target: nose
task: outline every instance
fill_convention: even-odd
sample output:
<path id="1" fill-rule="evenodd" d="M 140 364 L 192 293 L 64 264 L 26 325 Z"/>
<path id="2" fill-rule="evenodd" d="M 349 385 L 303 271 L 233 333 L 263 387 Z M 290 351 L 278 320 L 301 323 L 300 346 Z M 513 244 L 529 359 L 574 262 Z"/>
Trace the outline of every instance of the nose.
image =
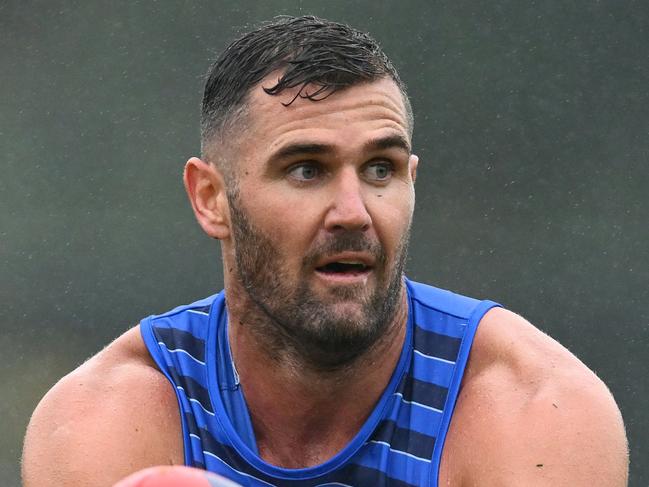
<path id="1" fill-rule="evenodd" d="M 338 180 L 332 187 L 332 191 L 331 202 L 328 208 L 324 224 L 326 230 L 333 232 L 344 230 L 351 231 L 365 231 L 371 226 L 372 220 L 366 206 L 362 191 L 362 183 L 354 170 L 350 170 L 340 174 Z"/>

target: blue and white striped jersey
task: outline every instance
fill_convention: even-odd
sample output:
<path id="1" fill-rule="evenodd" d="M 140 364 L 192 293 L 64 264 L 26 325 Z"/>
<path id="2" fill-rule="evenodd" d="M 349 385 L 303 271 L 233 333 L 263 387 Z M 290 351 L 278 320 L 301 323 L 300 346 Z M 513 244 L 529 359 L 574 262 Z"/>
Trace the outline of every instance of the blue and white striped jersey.
<path id="1" fill-rule="evenodd" d="M 407 332 L 403 350 L 391 379 L 369 418 L 348 445 L 325 463 L 310 468 L 288 469 L 268 464 L 259 457 L 249 416 L 235 369 L 232 364 L 227 336 L 227 315 L 223 292 L 166 313 L 141 320 L 141 331 L 145 344 L 161 371 L 175 387 L 181 414 L 186 465 L 207 469 L 247 486 L 428 486 L 436 486 L 442 450 L 477 326 L 483 315 L 497 303 L 489 301 L 479 301 L 411 281 L 406 281 L 409 307 Z"/>

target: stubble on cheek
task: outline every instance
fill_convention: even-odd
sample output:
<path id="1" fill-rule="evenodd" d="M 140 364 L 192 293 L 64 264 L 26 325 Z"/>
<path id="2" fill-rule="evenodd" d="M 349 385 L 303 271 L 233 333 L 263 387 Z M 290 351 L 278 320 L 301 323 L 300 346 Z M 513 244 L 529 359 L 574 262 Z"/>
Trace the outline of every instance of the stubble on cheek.
<path id="1" fill-rule="evenodd" d="M 250 323 L 275 355 L 290 353 L 303 363 L 314 368 L 329 369 L 340 367 L 350 363 L 379 339 L 395 315 L 401 292 L 401 282 L 407 244 L 407 233 L 398 247 L 394 263 L 390 266 L 388 257 L 379 242 L 370 240 L 363 232 L 350 232 L 337 234 L 313 246 L 301 261 L 301 269 L 292 276 L 284 262 L 284 258 L 269 236 L 253 226 L 235 194 L 230 203 L 235 247 L 236 274 L 249 299 L 261 313 L 254 318 L 255 313 L 250 313 Z M 373 288 L 369 290 L 355 286 L 336 286 L 329 288 L 327 295 L 319 297 L 310 284 L 314 267 L 323 256 L 332 255 L 346 251 L 364 252 L 373 255 L 375 278 Z"/>

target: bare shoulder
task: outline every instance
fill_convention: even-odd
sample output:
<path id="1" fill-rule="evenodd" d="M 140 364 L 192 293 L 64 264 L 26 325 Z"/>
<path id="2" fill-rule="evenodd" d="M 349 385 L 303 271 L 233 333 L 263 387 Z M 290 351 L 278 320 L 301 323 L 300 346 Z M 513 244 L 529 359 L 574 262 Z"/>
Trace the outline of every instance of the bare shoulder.
<path id="1" fill-rule="evenodd" d="M 59 381 L 43 398 L 34 412 L 27 430 L 23 454 L 23 479 L 25 486 L 89 486 L 110 485 L 130 473 L 151 465 L 183 463 L 183 456 L 180 420 L 174 391 L 164 376 L 157 370 L 142 341 L 138 326 L 128 331 L 99 353 Z"/>
<path id="2" fill-rule="evenodd" d="M 504 309 L 494 308 L 486 314 L 479 326 L 444 451 L 441 478 L 453 485 L 606 486 L 622 486 L 627 484 L 628 456 L 626 437 L 620 412 L 607 387 L 595 374 L 564 347 L 517 315 Z"/>

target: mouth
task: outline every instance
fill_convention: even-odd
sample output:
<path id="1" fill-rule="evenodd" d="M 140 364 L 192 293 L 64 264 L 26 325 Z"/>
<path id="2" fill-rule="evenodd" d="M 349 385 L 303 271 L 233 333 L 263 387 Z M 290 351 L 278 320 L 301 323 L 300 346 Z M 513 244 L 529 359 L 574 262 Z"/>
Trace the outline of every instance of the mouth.
<path id="1" fill-rule="evenodd" d="M 357 283 L 366 281 L 372 270 L 372 266 L 360 260 L 354 259 L 335 259 L 315 268 L 316 273 L 322 278 L 330 282 L 343 283 Z"/>
<path id="2" fill-rule="evenodd" d="M 356 274 L 366 272 L 370 270 L 370 267 L 361 262 L 335 261 L 322 266 L 316 268 L 317 271 L 322 273 L 329 274 Z"/>

